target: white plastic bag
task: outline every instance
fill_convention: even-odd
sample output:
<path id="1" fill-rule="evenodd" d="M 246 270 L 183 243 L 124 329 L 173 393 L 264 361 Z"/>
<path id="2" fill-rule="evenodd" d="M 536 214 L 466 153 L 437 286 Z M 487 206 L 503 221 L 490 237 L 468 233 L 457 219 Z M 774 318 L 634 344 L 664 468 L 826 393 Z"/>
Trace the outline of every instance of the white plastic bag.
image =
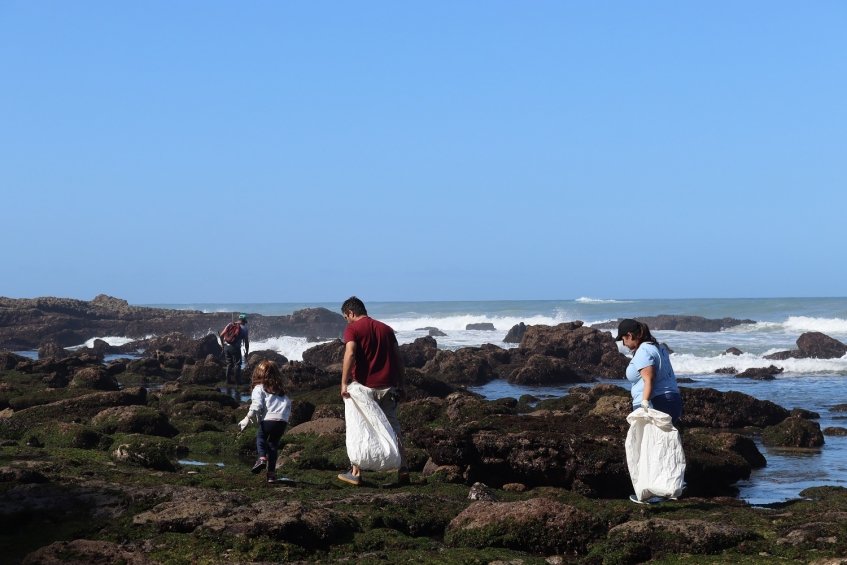
<path id="1" fill-rule="evenodd" d="M 684 478 L 686 462 L 678 430 L 673 426 L 670 415 L 654 409 L 639 408 L 628 415 L 627 420 L 630 425 L 625 444 L 628 468 L 636 497 L 640 500 L 646 500 L 654 496 L 672 498 L 680 496 L 685 485 Z"/>
<path id="2" fill-rule="evenodd" d="M 397 439 L 394 431 L 377 402 L 369 396 L 365 387 L 353 381 L 347 388 L 350 398 L 344 398 L 346 430 L 346 445 L 349 458 L 352 464 L 359 466 L 361 469 L 379 471 L 400 468 L 401 460 Z"/>

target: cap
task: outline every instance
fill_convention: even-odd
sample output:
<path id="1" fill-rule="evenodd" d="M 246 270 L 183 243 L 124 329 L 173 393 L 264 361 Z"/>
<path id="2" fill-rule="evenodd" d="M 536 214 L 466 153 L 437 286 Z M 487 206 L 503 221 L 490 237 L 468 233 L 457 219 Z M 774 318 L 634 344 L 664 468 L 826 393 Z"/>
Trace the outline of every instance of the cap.
<path id="1" fill-rule="evenodd" d="M 238 316 L 239 321 L 240 320 L 245 321 L 247 320 L 247 315 L 243 313 Z"/>
<path id="2" fill-rule="evenodd" d="M 624 319 L 619 322 L 618 329 L 618 334 L 615 340 L 618 341 L 622 340 L 624 336 L 628 333 L 634 333 L 639 332 L 639 324 L 636 320 L 630 319 Z"/>

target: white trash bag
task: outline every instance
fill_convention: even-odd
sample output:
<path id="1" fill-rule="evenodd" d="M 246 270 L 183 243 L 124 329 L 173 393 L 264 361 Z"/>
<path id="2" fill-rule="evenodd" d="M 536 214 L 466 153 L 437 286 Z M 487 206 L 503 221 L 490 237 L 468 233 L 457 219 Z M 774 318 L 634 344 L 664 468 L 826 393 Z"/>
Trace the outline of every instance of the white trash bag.
<path id="1" fill-rule="evenodd" d="M 628 468 L 636 497 L 641 501 L 654 497 L 676 498 L 681 495 L 685 485 L 684 479 L 686 464 L 679 432 L 673 425 L 671 416 L 658 410 L 638 408 L 626 417 L 630 426 L 625 443 Z"/>
<path id="2" fill-rule="evenodd" d="M 346 430 L 346 446 L 350 462 L 364 470 L 380 471 L 399 468 L 401 464 L 401 459 L 396 435 L 381 408 L 366 392 L 365 387 L 354 381 L 347 386 L 348 398 L 344 398 Z"/>

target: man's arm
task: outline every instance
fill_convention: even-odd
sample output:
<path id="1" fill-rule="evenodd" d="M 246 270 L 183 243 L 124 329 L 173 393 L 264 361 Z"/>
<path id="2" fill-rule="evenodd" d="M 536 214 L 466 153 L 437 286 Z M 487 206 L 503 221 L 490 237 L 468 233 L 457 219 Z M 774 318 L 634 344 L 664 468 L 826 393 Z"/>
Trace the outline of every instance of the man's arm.
<path id="1" fill-rule="evenodd" d="M 351 369 L 355 360 L 355 356 L 357 345 L 355 341 L 351 340 L 345 344 L 345 350 L 343 359 L 341 379 L 341 396 L 346 398 L 350 396 L 347 390 L 347 384 Z"/>

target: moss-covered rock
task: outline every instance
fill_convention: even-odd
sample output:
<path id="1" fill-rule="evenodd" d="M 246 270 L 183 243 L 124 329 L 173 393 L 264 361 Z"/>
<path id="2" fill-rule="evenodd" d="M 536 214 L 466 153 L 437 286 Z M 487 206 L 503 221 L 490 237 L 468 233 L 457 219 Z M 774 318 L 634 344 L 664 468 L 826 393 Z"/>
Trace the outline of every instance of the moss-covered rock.
<path id="1" fill-rule="evenodd" d="M 46 447 L 74 448 L 83 449 L 108 449 L 112 442 L 112 438 L 87 425 L 65 422 L 42 424 L 29 431 L 40 439 Z"/>
<path id="2" fill-rule="evenodd" d="M 641 547 L 652 557 L 678 553 L 714 554 L 735 546 L 743 541 L 757 538 L 756 534 L 748 529 L 728 524 L 710 522 L 702 520 L 688 519 L 673 520 L 661 518 L 651 518 L 646 520 L 635 520 L 613 527 L 609 532 L 609 539 L 614 540 L 619 544 L 623 543 Z"/>
<path id="3" fill-rule="evenodd" d="M 578 554 L 585 553 L 590 543 L 604 532 L 602 526 L 588 514 L 569 505 L 543 498 L 536 498 L 517 502 L 475 502 L 450 522 L 444 540 L 451 545 L 465 545 L 475 547 L 504 547 L 538 553 L 563 553 Z"/>
<path id="4" fill-rule="evenodd" d="M 114 391 L 120 389 L 117 380 L 102 367 L 86 367 L 76 371 L 73 376 L 68 386 L 71 388 L 79 388 L 89 390 Z"/>
<path id="5" fill-rule="evenodd" d="M 135 465 L 151 469 L 166 471 L 175 471 L 176 446 L 175 442 L 159 437 L 134 434 L 116 438 L 115 448 L 112 452 L 112 458 L 119 463 Z"/>
<path id="6" fill-rule="evenodd" d="M 789 417 L 777 425 L 766 427 L 762 432 L 762 441 L 766 446 L 773 447 L 808 448 L 818 448 L 824 444 L 824 437 L 819 424 L 809 420 L 797 417 Z"/>
<path id="7" fill-rule="evenodd" d="M 121 406 L 107 408 L 95 415 L 91 420 L 91 425 L 97 429 L 107 434 L 113 434 L 117 432 L 131 434 L 139 434 L 168 437 L 177 436 L 178 430 L 171 425 L 166 416 L 157 410 L 146 406 Z"/>
<path id="8" fill-rule="evenodd" d="M 61 400 L 44 405 L 36 406 L 15 412 L 8 418 L 0 419 L 0 437 L 20 438 L 27 429 L 42 423 L 60 421 L 68 422 L 77 421 L 86 421 L 105 408 L 115 406 L 145 405 L 147 397 L 146 390 L 142 388 L 132 388 L 119 391 L 92 393 L 73 398 Z"/>

